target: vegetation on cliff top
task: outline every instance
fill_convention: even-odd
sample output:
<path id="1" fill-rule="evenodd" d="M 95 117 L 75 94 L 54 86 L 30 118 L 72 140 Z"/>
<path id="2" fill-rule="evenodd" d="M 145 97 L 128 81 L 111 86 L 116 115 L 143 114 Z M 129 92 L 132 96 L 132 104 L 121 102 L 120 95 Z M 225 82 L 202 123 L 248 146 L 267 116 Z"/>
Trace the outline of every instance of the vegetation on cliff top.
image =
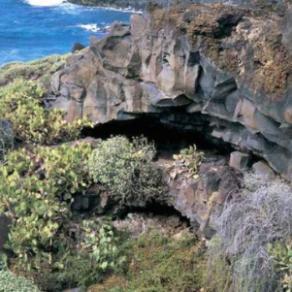
<path id="1" fill-rule="evenodd" d="M 6 85 L 14 80 L 22 78 L 26 80 L 32 80 L 37 81 L 40 86 L 45 89 L 48 89 L 50 85 L 50 79 L 53 74 L 58 70 L 64 66 L 67 56 L 66 54 L 62 56 L 51 56 L 38 60 L 26 63 L 12 63 L 4 66 L 0 68 L 0 86 Z"/>

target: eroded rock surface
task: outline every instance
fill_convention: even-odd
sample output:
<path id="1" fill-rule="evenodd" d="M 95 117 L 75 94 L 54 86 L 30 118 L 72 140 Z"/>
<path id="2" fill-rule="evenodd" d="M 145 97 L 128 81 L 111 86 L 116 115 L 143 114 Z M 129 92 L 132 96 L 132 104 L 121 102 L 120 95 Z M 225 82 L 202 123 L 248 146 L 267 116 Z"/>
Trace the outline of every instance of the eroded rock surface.
<path id="1" fill-rule="evenodd" d="M 215 224 L 218 217 L 221 213 L 226 203 L 231 199 L 240 195 L 241 182 L 241 178 L 235 170 L 229 167 L 227 162 L 224 157 L 208 156 L 204 160 L 200 166 L 197 175 L 190 173 L 189 169 L 178 161 L 160 159 L 159 163 L 165 174 L 167 184 L 169 188 L 170 204 L 175 209 L 183 216 L 188 219 L 192 226 L 196 227 L 205 237 L 210 238 L 215 232 Z"/>
<path id="2" fill-rule="evenodd" d="M 232 144 L 236 148 L 244 152 L 251 152 L 264 158 L 273 169 L 292 180 L 292 57 L 290 49 L 288 19 L 276 13 L 262 13 L 234 6 L 193 4 L 187 7 L 174 7 L 167 10 L 154 10 L 151 14 L 133 15 L 130 27 L 114 24 L 108 37 L 101 40 L 92 39 L 90 47 L 74 54 L 68 58 L 65 69 L 59 71 L 53 76 L 51 84 L 52 95 L 56 98 L 51 106 L 64 109 L 67 113 L 67 119 L 72 120 L 86 115 L 97 124 L 117 120 L 134 119 L 142 115 L 150 114 L 160 118 L 161 122 L 174 125 L 189 130 L 196 129 L 200 123 L 205 134 Z M 287 3 L 287 11 L 291 10 L 291 5 Z"/>

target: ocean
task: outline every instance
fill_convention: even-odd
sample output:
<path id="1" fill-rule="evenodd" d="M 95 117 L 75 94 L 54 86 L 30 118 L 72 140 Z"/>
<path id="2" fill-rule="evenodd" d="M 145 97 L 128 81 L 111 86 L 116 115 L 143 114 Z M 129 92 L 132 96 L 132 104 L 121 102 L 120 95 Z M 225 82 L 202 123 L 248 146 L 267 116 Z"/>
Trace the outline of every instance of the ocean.
<path id="1" fill-rule="evenodd" d="M 131 15 L 131 11 L 121 11 L 117 10 L 92 7 L 87 7 L 71 4 L 61 0 L 0 0 L 0 66 L 15 61 L 27 61 L 54 54 L 61 54 L 69 52 L 76 42 L 88 45 L 90 35 L 94 35 L 100 38 L 104 36 L 108 27 L 112 22 L 116 21 L 128 23 Z"/>

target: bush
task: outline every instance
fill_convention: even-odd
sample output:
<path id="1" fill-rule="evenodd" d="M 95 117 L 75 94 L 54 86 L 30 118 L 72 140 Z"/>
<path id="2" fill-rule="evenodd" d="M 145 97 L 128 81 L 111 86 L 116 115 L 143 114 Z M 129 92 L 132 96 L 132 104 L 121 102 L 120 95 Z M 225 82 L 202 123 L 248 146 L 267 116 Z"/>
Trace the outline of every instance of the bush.
<path id="1" fill-rule="evenodd" d="M 145 138 L 135 138 L 132 143 L 126 138 L 121 136 L 117 136 L 100 143 L 93 152 L 89 161 L 89 167 L 91 176 L 96 183 L 99 183 L 106 187 L 108 191 L 112 194 L 114 199 L 122 205 L 133 206 L 144 206 L 148 203 L 163 200 L 165 189 L 163 181 L 162 172 L 152 163 L 155 153 L 155 149 L 153 145 L 148 143 Z"/>
<path id="2" fill-rule="evenodd" d="M 14 138 L 12 130 L 10 126 L 9 122 L 0 120 L 0 162 L 3 161 L 5 155 L 9 149 L 13 148 L 14 140 Z"/>
<path id="3" fill-rule="evenodd" d="M 11 262 L 14 271 L 34 279 L 38 286 L 46 291 L 59 291 L 68 287 L 87 286 L 100 280 L 105 273 L 120 269 L 126 259 L 121 253 L 119 246 L 118 236 L 110 225 L 97 220 L 82 220 L 70 211 L 76 194 L 81 195 L 87 191 L 93 183 L 88 174 L 88 160 L 93 148 L 89 144 L 80 143 L 75 145 L 63 144 L 57 147 L 37 147 L 33 150 L 21 149 L 8 153 L 6 164 L 0 165 L 0 213 L 8 217 L 11 221 L 9 239 L 5 248 L 13 255 Z"/>
<path id="4" fill-rule="evenodd" d="M 202 161 L 204 158 L 204 153 L 200 151 L 198 151 L 196 145 L 194 145 L 180 151 L 179 155 L 174 155 L 174 157 L 175 161 L 179 162 L 180 165 L 188 169 L 189 172 L 191 176 L 195 177 L 198 175 L 200 164 L 201 166 Z"/>
<path id="5" fill-rule="evenodd" d="M 205 256 L 206 260 L 206 265 L 203 269 L 203 285 L 206 291 L 223 292 L 232 291 L 230 288 L 232 284 L 232 271 L 229 259 L 226 254 L 222 252 L 222 239 L 218 236 L 214 236 L 208 243 L 207 247 L 207 251 Z"/>
<path id="6" fill-rule="evenodd" d="M 0 88 L 0 117 L 11 122 L 15 136 L 20 140 L 27 143 L 51 145 L 63 141 L 67 141 L 75 139 L 79 136 L 82 127 L 91 125 L 88 121 L 82 120 L 78 120 L 68 124 L 64 119 L 64 114 L 62 111 L 54 109 L 50 110 L 45 109 L 42 104 L 43 91 L 34 83 L 29 81 L 17 80 L 12 83 L 4 87 Z"/>
<path id="7" fill-rule="evenodd" d="M 39 292 L 39 289 L 31 282 L 23 277 L 15 276 L 12 272 L 4 270 L 0 270 L 0 292 Z"/>
<path id="8" fill-rule="evenodd" d="M 217 220 L 218 223 L 217 230 L 219 238 L 219 243 L 214 247 L 211 246 L 209 250 L 210 254 L 216 254 L 228 264 L 231 272 L 231 285 L 233 290 L 238 291 L 277 291 L 280 287 L 280 279 L 273 258 L 269 253 L 269 244 L 278 241 L 285 241 L 291 238 L 292 232 L 291 218 L 292 218 L 292 194 L 291 186 L 279 179 L 272 181 L 261 181 L 253 174 L 249 174 L 245 176 L 246 188 L 242 195 L 230 200 Z M 211 263 L 214 261 L 211 256 Z M 213 265 L 211 264 L 210 271 Z M 226 277 L 226 284 L 228 280 Z"/>
<path id="9" fill-rule="evenodd" d="M 283 291 L 292 291 L 292 243 L 291 238 L 290 242 L 276 242 L 270 245 L 269 250 L 269 252 L 273 259 L 275 263 L 276 269 L 279 274 L 281 279 L 281 283 Z"/>
<path id="10" fill-rule="evenodd" d="M 54 251 L 59 249 L 60 245 L 64 245 L 64 238 L 68 237 L 66 228 L 72 217 L 70 207 L 73 201 L 75 193 L 82 193 L 90 183 L 87 172 L 87 161 L 92 148 L 87 144 L 80 144 L 74 147 L 68 145 L 64 145 L 53 148 L 39 147 L 32 151 L 22 149 L 8 153 L 6 165 L 0 165 L 0 213 L 6 215 L 11 221 L 9 236 L 9 241 L 6 247 L 11 250 L 16 257 L 15 261 L 17 265 L 29 270 L 33 269 L 38 271 L 42 263 L 46 262 L 52 264 L 54 260 Z"/>
<path id="11" fill-rule="evenodd" d="M 76 244 L 69 252 L 63 262 L 64 266 L 61 273 L 60 272 L 57 276 L 58 281 L 66 283 L 70 287 L 87 287 L 102 280 L 103 276 L 111 272 L 117 272 L 122 271 L 126 263 L 126 258 L 123 254 L 123 250 L 119 240 L 119 236 L 109 223 L 100 223 L 93 220 L 86 220 L 81 223 L 79 227 L 79 234 L 77 234 L 78 239 Z"/>

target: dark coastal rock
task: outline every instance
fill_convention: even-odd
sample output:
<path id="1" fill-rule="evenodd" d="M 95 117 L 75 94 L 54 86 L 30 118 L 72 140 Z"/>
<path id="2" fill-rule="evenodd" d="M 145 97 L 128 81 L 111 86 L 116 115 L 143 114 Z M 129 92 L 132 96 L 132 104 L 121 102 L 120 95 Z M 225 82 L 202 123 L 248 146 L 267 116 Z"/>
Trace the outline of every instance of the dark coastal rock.
<path id="1" fill-rule="evenodd" d="M 231 144 L 241 152 L 250 152 L 265 159 L 274 170 L 292 181 L 292 56 L 289 49 L 290 41 L 289 19 L 283 16 L 279 11 L 250 9 L 234 6 L 194 4 L 182 7 L 170 7 L 168 11 L 156 9 L 146 15 L 133 15 L 130 27 L 115 24 L 107 37 L 101 40 L 92 39 L 90 47 L 74 54 L 68 58 L 65 68 L 57 72 L 52 79 L 52 93 L 57 98 L 53 106 L 67 110 L 67 119 L 72 120 L 87 115 L 96 125 L 114 121 L 137 118 L 142 115 L 155 115 L 164 123 L 190 130 L 200 127 L 204 134 Z M 287 14 L 291 9 L 291 5 L 282 0 L 281 5 L 286 5 Z"/>
<path id="2" fill-rule="evenodd" d="M 74 53 L 74 52 L 79 51 L 85 48 L 86 47 L 82 44 L 78 42 L 74 44 L 71 51 Z"/>

